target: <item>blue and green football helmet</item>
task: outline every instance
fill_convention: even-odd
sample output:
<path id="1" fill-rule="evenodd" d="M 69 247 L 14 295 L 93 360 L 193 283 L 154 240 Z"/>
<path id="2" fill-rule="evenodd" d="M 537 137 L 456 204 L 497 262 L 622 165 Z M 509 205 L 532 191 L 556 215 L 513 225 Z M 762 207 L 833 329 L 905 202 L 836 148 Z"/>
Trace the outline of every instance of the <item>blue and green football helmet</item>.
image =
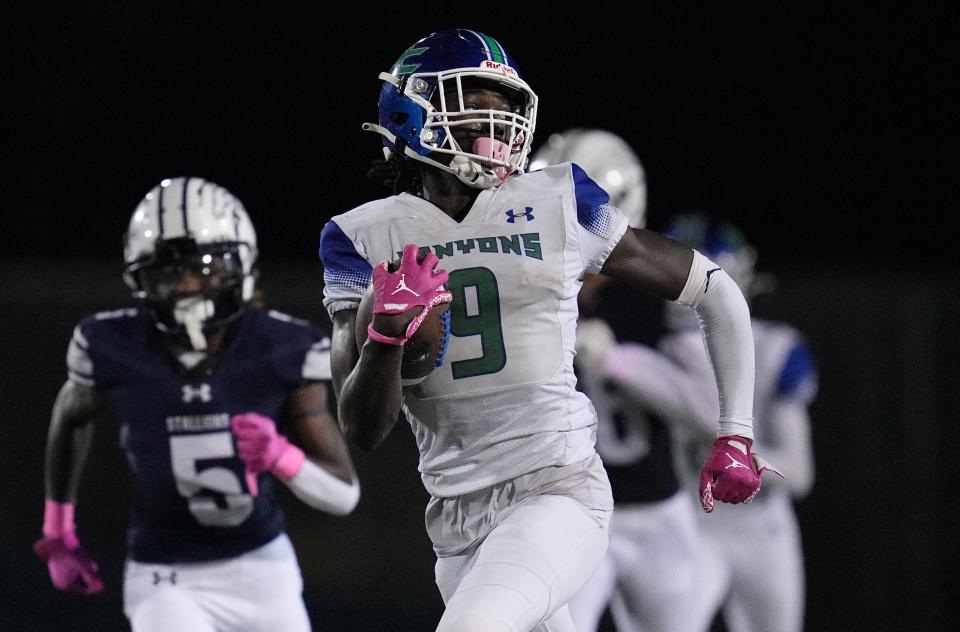
<path id="1" fill-rule="evenodd" d="M 385 155 L 398 154 L 452 173 L 469 186 L 487 188 L 498 185 L 510 174 L 524 172 L 536 122 L 537 96 L 522 78 L 515 62 L 499 42 L 486 34 L 466 29 L 451 29 L 434 33 L 418 41 L 407 49 L 388 72 L 380 73 L 379 122 L 363 124 L 364 129 L 382 135 Z M 464 108 L 463 92 L 474 87 L 482 87 L 498 91 L 510 99 L 511 111 Z M 460 147 L 451 130 L 460 126 L 468 126 L 489 132 L 471 147 Z"/>

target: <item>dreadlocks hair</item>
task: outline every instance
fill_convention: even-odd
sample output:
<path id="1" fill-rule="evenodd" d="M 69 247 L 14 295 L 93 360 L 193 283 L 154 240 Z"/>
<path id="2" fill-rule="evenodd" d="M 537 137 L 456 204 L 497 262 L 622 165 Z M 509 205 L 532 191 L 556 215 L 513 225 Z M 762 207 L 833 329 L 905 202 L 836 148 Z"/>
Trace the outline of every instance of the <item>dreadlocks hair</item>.
<path id="1" fill-rule="evenodd" d="M 395 195 L 405 192 L 418 193 L 422 187 L 422 180 L 419 168 L 410 160 L 403 157 L 401 152 L 391 152 L 388 159 L 374 160 L 371 167 L 367 173 L 367 177 L 379 181 Z"/>

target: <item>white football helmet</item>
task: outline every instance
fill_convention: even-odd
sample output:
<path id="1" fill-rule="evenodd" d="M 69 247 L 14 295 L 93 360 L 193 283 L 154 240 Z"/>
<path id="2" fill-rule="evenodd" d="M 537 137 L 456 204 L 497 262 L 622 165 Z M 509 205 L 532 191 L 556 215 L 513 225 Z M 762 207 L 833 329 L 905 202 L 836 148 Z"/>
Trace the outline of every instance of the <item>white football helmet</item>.
<path id="1" fill-rule="evenodd" d="M 646 219 L 647 191 L 644 168 L 637 155 L 624 139 L 606 130 L 586 128 L 574 128 L 561 133 L 552 134 L 544 145 L 537 149 L 531 160 L 530 167 L 531 171 L 550 165 L 566 162 L 576 163 L 602 188 L 610 195 L 611 203 L 627 216 L 630 226 L 640 228 L 645 227 Z"/>
<path id="2" fill-rule="evenodd" d="M 124 278 L 135 298 L 145 301 L 158 327 L 164 332 L 185 335 L 194 349 L 200 351 L 206 348 L 206 332 L 223 325 L 240 315 L 254 295 L 256 275 L 257 246 L 255 230 L 241 202 L 223 187 L 199 177 L 179 177 L 165 180 L 146 194 L 133 213 L 124 240 Z M 194 279 L 192 286 L 183 285 L 185 275 Z"/>

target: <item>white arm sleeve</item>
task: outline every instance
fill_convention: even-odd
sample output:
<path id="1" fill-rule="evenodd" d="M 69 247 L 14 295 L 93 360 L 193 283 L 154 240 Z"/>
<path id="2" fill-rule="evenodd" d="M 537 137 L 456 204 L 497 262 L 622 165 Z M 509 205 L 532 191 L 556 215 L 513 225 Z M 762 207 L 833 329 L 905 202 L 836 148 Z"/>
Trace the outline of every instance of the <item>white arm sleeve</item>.
<path id="1" fill-rule="evenodd" d="M 360 486 L 356 480 L 346 483 L 329 473 L 307 457 L 297 473 L 292 479 L 283 481 L 299 499 L 311 507 L 339 516 L 344 516 L 352 512 L 359 500 L 360 494 Z"/>
<path id="2" fill-rule="evenodd" d="M 719 435 L 738 435 L 752 439 L 753 406 L 755 379 L 755 351 L 749 309 L 742 293 L 731 277 L 716 264 L 695 250 L 694 256 L 685 286 L 675 302 L 691 307 L 696 311 L 718 387 L 720 411 Z"/>

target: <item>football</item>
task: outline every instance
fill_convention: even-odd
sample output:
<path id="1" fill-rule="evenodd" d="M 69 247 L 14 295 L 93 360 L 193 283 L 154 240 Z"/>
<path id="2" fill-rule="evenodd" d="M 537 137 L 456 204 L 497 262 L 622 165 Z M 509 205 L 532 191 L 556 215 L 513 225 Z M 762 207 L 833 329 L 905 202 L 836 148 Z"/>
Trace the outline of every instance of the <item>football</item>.
<path id="1" fill-rule="evenodd" d="M 432 308 L 415 333 L 404 345 L 401 367 L 401 376 L 404 386 L 412 386 L 426 378 L 436 368 L 438 359 L 444 351 L 444 341 L 448 324 L 449 302 Z M 367 340 L 367 326 L 371 322 L 374 302 L 371 284 L 363 296 L 357 312 L 355 327 L 355 335 L 358 352 Z"/>

